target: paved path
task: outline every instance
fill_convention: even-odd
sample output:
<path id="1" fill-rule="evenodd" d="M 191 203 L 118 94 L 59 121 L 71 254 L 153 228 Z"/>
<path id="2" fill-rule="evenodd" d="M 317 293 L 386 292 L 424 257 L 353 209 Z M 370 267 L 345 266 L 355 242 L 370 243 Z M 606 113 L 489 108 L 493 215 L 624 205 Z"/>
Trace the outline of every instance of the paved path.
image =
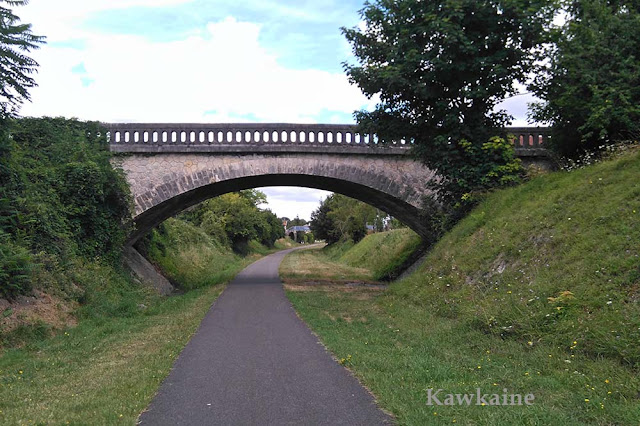
<path id="1" fill-rule="evenodd" d="M 391 419 L 377 408 L 372 397 L 347 370 L 334 361 L 303 322 L 298 318 L 285 295 L 278 274 L 278 266 L 290 249 L 266 257 L 252 264 L 240 273 L 217 300 L 205 317 L 198 330 L 178 358 L 171 372 L 148 408 L 139 418 L 142 425 L 340 425 L 376 425 L 390 423 Z"/>

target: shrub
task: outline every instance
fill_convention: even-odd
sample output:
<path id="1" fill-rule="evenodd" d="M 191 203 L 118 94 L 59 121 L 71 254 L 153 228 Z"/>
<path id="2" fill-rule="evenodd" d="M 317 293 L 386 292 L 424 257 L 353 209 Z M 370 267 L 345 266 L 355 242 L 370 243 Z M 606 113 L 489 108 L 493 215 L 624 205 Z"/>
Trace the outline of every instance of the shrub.
<path id="1" fill-rule="evenodd" d="M 58 118 L 26 118 L 7 121 L 0 135 L 0 174 L 3 184 L 0 188 L 0 230 L 6 234 L 2 239 L 0 294 L 13 295 L 29 291 L 30 287 L 26 283 L 29 272 L 38 262 L 29 253 L 48 253 L 59 259 L 62 266 L 78 257 L 92 260 L 105 259 L 115 265 L 128 232 L 126 224 L 130 218 L 130 194 L 124 175 L 111 166 L 105 129 L 98 123 Z"/>
<path id="2" fill-rule="evenodd" d="M 31 285 L 30 274 L 32 266 L 31 257 L 27 249 L 15 244 L 10 241 L 7 234 L 0 232 L 0 296 L 11 299 L 17 295 L 26 293 L 31 290 Z"/>

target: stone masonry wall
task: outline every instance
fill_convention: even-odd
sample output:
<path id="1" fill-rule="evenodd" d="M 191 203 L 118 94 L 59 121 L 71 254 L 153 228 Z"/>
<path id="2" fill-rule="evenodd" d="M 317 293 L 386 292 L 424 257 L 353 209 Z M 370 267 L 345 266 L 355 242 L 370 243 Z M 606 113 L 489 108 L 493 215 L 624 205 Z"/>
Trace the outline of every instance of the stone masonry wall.
<path id="1" fill-rule="evenodd" d="M 269 185 L 269 176 L 280 175 L 292 175 L 290 186 L 297 186 L 295 175 L 305 175 L 331 178 L 366 186 L 399 199 L 415 207 L 420 209 L 422 197 L 428 194 L 425 188 L 425 183 L 434 178 L 434 173 L 407 156 L 380 156 L 325 154 L 259 154 L 160 153 L 156 154 L 130 154 L 115 158 L 114 163 L 122 168 L 131 187 L 135 203 L 135 217 L 159 204 L 185 192 L 207 185 L 252 176 L 264 176 L 265 187 Z M 335 192 L 337 188 L 325 188 Z"/>

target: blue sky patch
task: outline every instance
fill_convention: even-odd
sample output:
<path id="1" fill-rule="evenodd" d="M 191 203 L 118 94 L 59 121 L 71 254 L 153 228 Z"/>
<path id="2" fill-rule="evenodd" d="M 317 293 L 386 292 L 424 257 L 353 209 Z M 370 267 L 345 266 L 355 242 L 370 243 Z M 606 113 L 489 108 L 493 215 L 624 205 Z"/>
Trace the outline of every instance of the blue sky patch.
<path id="1" fill-rule="evenodd" d="M 59 41 L 47 42 L 47 46 L 55 48 L 67 48 L 79 50 L 82 50 L 86 48 L 86 41 L 81 39 L 69 39 L 71 40 Z"/>
<path id="2" fill-rule="evenodd" d="M 84 76 L 86 77 L 81 77 L 82 86 L 85 87 L 87 87 L 90 86 L 93 82 L 94 84 L 95 80 L 89 77 Z"/>
<path id="3" fill-rule="evenodd" d="M 155 42 L 166 42 L 182 40 L 192 35 L 204 33 L 207 23 L 223 21 L 226 17 L 232 17 L 241 22 L 248 22 L 260 24 L 262 29 L 259 38 L 261 46 L 277 57 L 280 64 L 291 69 L 317 69 L 337 73 L 342 72 L 342 62 L 346 60 L 349 53 L 348 45 L 340 31 L 340 26 L 351 27 L 356 26 L 360 19 L 357 11 L 362 8 L 362 2 L 350 0 L 344 1 L 258 1 L 252 0 L 245 2 L 196 0 L 180 5 L 164 7 L 136 7 L 103 11 L 91 15 L 83 24 L 83 28 L 108 34 L 124 34 L 141 36 Z"/>
<path id="4" fill-rule="evenodd" d="M 71 68 L 71 72 L 75 74 L 86 74 L 87 72 L 84 63 L 80 63 Z"/>
<path id="5" fill-rule="evenodd" d="M 319 123 L 342 124 L 355 124 L 355 121 L 353 117 L 352 113 L 348 113 L 341 111 L 335 111 L 324 109 L 319 113 L 315 116 Z"/>

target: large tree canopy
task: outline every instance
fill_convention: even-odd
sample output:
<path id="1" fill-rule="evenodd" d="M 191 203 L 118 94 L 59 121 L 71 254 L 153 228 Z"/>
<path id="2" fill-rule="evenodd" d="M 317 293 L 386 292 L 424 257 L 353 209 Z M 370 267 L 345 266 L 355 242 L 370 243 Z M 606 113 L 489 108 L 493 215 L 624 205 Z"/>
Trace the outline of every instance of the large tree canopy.
<path id="1" fill-rule="evenodd" d="M 545 102 L 534 105 L 531 116 L 536 120 L 551 124 L 554 130 L 553 145 L 561 154 L 571 156 L 583 150 L 595 149 L 600 145 L 621 140 L 640 140 L 640 4 L 636 1 L 600 0 L 565 1 L 566 22 L 559 31 L 557 40 L 548 50 L 549 61 L 543 63 L 536 79 L 530 89 Z"/>
<path id="2" fill-rule="evenodd" d="M 501 143 L 486 145 L 493 136 L 505 136 L 502 129 L 511 119 L 505 112 L 494 110 L 497 103 L 516 92 L 514 81 L 525 81 L 551 21 L 553 0 L 453 0 L 431 1 L 407 0 L 377 0 L 366 4 L 361 14 L 365 26 L 342 30 L 360 64 L 344 64 L 351 83 L 357 84 L 368 97 L 379 96 L 380 102 L 373 112 L 359 111 L 355 115 L 363 130 L 374 132 L 384 141 L 404 139 L 414 141 L 414 151 L 424 163 L 444 177 L 440 186 L 441 194 L 459 198 L 464 193 L 493 186 L 510 181 L 518 171 L 517 162 L 504 151 L 508 145 Z"/>
<path id="3" fill-rule="evenodd" d="M 19 17 L 14 14 L 12 10 L 2 5 L 3 3 L 9 6 L 19 6 L 27 4 L 28 0 L 0 0 L 0 118 L 15 115 L 24 100 L 30 100 L 28 89 L 36 85 L 35 81 L 31 76 L 36 70 L 38 65 L 36 61 L 26 55 L 30 51 L 38 48 L 40 43 L 44 42 L 44 37 L 33 35 L 30 24 L 21 24 Z"/>

